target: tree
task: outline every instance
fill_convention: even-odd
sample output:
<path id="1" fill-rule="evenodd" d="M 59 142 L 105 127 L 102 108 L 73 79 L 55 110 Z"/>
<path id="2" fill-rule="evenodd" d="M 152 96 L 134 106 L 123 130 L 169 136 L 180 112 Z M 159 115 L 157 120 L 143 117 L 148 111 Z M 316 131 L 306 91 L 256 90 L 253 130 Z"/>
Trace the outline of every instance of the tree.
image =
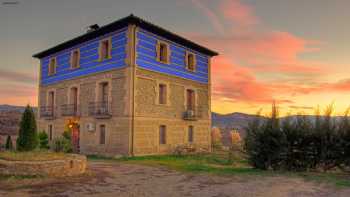
<path id="1" fill-rule="evenodd" d="M 39 148 L 42 149 L 49 149 L 48 135 L 46 135 L 48 134 L 44 131 L 41 132 L 40 131 L 38 135 L 39 139 Z"/>
<path id="2" fill-rule="evenodd" d="M 235 160 L 236 160 L 240 159 L 243 152 L 242 140 L 241 139 L 240 135 L 238 131 L 234 129 L 230 133 L 231 145 L 229 151 L 229 157 L 228 161 L 233 164 Z"/>
<path id="3" fill-rule="evenodd" d="M 7 137 L 5 148 L 7 150 L 12 150 L 13 148 L 12 139 L 11 141 L 11 137 L 9 134 Z"/>
<path id="4" fill-rule="evenodd" d="M 211 133 L 212 140 L 212 144 L 213 148 L 220 148 L 222 145 L 221 139 L 222 137 L 220 129 L 216 127 L 213 127 Z"/>
<path id="5" fill-rule="evenodd" d="M 17 139 L 17 150 L 20 151 L 30 151 L 36 148 L 38 145 L 39 140 L 38 140 L 36 123 L 34 113 L 32 109 L 28 104 L 25 110 L 22 115 L 22 117 L 20 123 L 19 135 Z"/>

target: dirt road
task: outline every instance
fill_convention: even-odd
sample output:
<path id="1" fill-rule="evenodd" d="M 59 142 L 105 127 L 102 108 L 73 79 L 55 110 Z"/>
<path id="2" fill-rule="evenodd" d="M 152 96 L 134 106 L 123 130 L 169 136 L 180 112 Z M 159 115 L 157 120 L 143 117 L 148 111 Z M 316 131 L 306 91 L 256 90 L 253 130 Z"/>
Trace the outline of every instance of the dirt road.
<path id="1" fill-rule="evenodd" d="M 12 196 L 16 197 L 37 196 L 54 196 L 61 197 L 70 196 L 74 197 L 83 196 L 95 196 L 148 197 L 177 197 L 188 196 L 209 197 L 248 196 L 261 197 L 286 196 L 297 197 L 304 196 L 327 197 L 329 196 L 350 197 L 350 189 L 346 189 L 336 188 L 328 185 L 311 182 L 307 182 L 300 178 L 272 177 L 241 177 L 235 176 L 225 177 L 201 174 L 188 174 L 160 168 L 111 162 L 90 162 L 89 167 L 89 174 L 84 176 L 72 178 L 48 179 L 33 179 L 0 181 L 0 196 Z"/>

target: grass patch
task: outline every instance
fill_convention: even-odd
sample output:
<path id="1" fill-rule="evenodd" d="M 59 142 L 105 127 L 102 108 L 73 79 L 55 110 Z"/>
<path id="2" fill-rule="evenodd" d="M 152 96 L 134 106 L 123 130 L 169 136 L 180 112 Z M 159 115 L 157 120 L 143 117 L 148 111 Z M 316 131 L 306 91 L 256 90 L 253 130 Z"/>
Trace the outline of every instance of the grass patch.
<path id="1" fill-rule="evenodd" d="M 270 171 L 266 171 L 252 168 L 245 159 L 241 159 L 235 160 L 234 164 L 231 164 L 228 160 L 227 155 L 220 153 L 221 154 L 211 153 L 213 154 L 189 155 L 182 156 L 168 155 L 142 156 L 136 157 L 125 157 L 117 159 L 97 156 L 89 156 L 88 159 L 97 161 L 101 160 L 127 163 L 132 164 L 138 164 L 152 166 L 160 166 L 179 171 L 193 173 L 206 173 L 227 176 L 233 175 L 251 177 L 261 176 L 266 177 L 279 176 L 283 176 L 287 178 L 302 178 L 307 181 L 311 181 L 321 183 L 329 183 L 336 186 L 345 187 L 350 187 L 350 175 L 343 173 L 327 173 L 305 172 Z"/>
<path id="2" fill-rule="evenodd" d="M 0 173 L 0 181 L 5 180 L 5 181 L 10 180 L 18 180 L 29 179 L 42 178 L 42 176 L 34 175 L 1 175 Z"/>
<path id="3" fill-rule="evenodd" d="M 11 161 L 44 161 L 57 160 L 64 159 L 68 156 L 67 155 L 63 153 L 59 153 L 47 151 L 40 151 L 20 152 L 10 151 L 6 151 L 4 152 L 0 152 L 0 159 Z"/>

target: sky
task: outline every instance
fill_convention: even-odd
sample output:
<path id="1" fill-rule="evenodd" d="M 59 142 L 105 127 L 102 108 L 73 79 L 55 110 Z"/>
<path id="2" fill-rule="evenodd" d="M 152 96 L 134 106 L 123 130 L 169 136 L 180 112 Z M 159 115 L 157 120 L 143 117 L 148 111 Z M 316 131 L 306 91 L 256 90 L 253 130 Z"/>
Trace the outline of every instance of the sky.
<path id="1" fill-rule="evenodd" d="M 342 114 L 350 104 L 350 36 L 349 13 L 350 1 L 346 0 L 201 0 L 40 0 L 0 0 L 0 104 L 24 105 L 29 104 L 37 106 L 37 95 L 39 60 L 32 58 L 33 54 L 80 35 L 86 31 L 86 27 L 92 24 L 104 25 L 126 16 L 132 13 L 211 49 L 218 51 L 220 55 L 212 59 L 212 111 L 223 113 L 240 112 L 253 114 L 260 110 L 264 113 L 268 113 L 272 102 L 276 102 L 282 114 L 312 114 L 317 106 L 323 108 L 333 103 L 335 107 L 335 114 Z M 19 2 L 16 4 L 10 4 L 5 2 Z"/>

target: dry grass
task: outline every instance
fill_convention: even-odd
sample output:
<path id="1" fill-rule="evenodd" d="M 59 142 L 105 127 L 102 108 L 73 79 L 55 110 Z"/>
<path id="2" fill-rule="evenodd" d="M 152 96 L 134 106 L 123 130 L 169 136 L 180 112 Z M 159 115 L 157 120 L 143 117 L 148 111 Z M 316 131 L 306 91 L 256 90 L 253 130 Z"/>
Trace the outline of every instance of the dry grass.
<path id="1" fill-rule="evenodd" d="M 38 151 L 22 152 L 7 151 L 3 152 L 0 152 L 0 159 L 11 161 L 42 161 L 59 160 L 64 159 L 68 156 L 66 154 L 62 153 L 58 153 L 47 151 Z"/>

